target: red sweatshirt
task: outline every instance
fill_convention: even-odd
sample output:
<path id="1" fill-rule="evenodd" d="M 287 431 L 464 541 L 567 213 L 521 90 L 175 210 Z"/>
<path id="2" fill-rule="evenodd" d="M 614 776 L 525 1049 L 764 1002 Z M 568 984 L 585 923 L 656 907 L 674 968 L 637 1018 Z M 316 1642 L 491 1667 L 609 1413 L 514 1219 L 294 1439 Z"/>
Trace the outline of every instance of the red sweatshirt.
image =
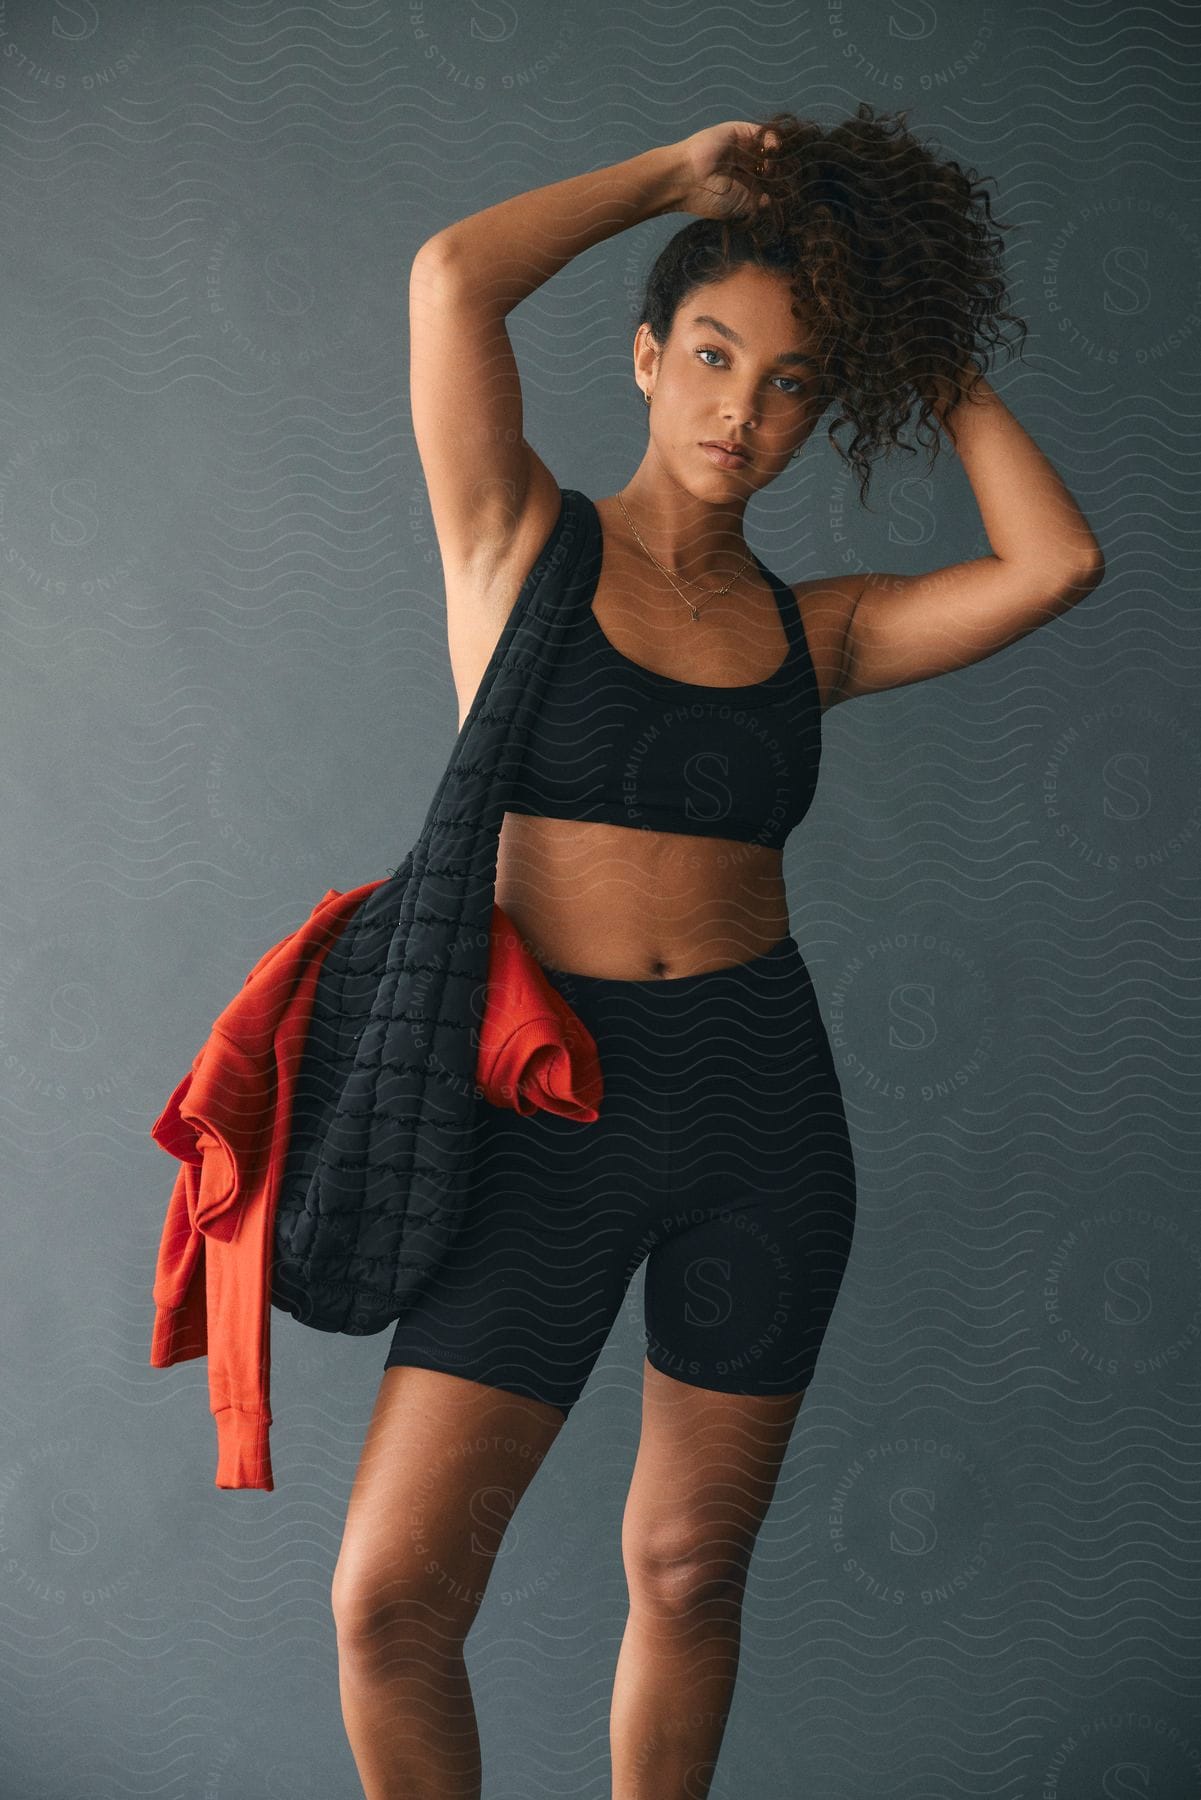
<path id="1" fill-rule="evenodd" d="M 180 1161 L 161 1238 L 153 1287 L 155 1308 L 150 1364 L 159 1368 L 208 1354 L 210 1409 L 216 1421 L 218 1456 L 215 1484 L 221 1488 L 274 1488 L 269 1452 L 270 1286 L 276 1197 L 287 1151 L 293 1091 L 306 1038 L 320 965 L 350 917 L 379 882 L 374 880 L 344 893 L 329 888 L 300 927 L 264 953 L 213 1025 L 208 1038 L 151 1130 L 153 1139 Z"/>
<path id="2" fill-rule="evenodd" d="M 156 1142 L 180 1161 L 159 1246 L 153 1291 L 155 1309 L 150 1364 L 160 1368 L 208 1354 L 210 1410 L 216 1421 L 218 1456 L 215 1486 L 274 1490 L 269 1450 L 270 1294 L 276 1201 L 288 1147 L 293 1094 L 322 961 L 357 908 L 380 883 L 374 880 L 343 893 L 331 887 L 299 928 L 264 953 L 213 1025 L 210 1035 L 150 1131 Z M 487 1100 L 528 1112 L 538 1106 L 586 1122 L 595 1118 L 603 1091 L 594 1040 L 518 940 L 505 913 L 494 904 L 487 1001 L 480 1041 L 479 1076 Z"/>

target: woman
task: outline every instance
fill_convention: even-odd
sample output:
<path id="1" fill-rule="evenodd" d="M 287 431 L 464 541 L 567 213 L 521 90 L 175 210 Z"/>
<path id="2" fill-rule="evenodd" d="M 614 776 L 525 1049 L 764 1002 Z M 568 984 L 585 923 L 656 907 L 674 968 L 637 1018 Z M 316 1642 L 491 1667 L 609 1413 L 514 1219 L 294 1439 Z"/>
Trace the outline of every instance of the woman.
<path id="1" fill-rule="evenodd" d="M 494 1111 L 472 1177 L 471 1202 L 444 1269 L 398 1323 L 349 1506 L 334 1588 L 344 1718 L 367 1795 L 479 1796 L 480 1751 L 462 1651 L 507 1521 L 588 1378 L 634 1273 L 645 1257 L 647 1345 L 641 1437 L 621 1537 L 631 1608 L 616 1672 L 612 1717 L 613 1796 L 681 1800 L 707 1793 L 732 1698 L 746 1570 L 846 1267 L 856 1210 L 853 1160 L 831 1051 L 789 917 L 780 852 L 814 795 L 822 713 L 835 704 L 982 661 L 1077 602 L 1102 578 L 1100 548 L 1069 492 L 972 361 L 1002 322 L 1001 244 L 975 179 L 866 106 L 829 131 L 789 115 L 716 125 L 674 145 L 523 194 L 455 224 L 420 249 L 411 276 L 411 404 L 445 570 L 451 655 L 462 722 L 515 598 L 562 516 L 560 484 L 523 438 L 520 386 L 504 319 L 516 305 L 578 253 L 629 226 L 674 210 L 696 214 L 656 259 L 634 345 L 634 374 L 649 412 L 646 452 L 620 493 L 594 503 L 603 545 L 587 632 L 565 649 L 501 830 L 496 897 L 596 1040 L 606 1091 L 596 1123 Z M 747 502 L 784 472 L 832 404 L 841 409 L 828 435 L 861 479 L 915 411 L 934 455 L 945 428 L 969 476 L 993 553 L 912 578 L 872 572 L 785 585 L 750 552 L 742 531 Z M 849 454 L 833 434 L 854 426 Z"/>

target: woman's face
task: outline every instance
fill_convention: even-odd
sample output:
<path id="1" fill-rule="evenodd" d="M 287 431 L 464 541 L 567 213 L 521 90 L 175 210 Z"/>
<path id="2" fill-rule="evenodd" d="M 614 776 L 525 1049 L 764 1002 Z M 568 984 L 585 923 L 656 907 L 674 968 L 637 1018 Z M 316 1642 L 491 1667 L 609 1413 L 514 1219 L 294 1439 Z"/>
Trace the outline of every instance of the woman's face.
<path id="1" fill-rule="evenodd" d="M 679 304 L 666 346 L 658 357 L 647 325 L 640 325 L 634 353 L 643 386 L 654 392 L 649 424 L 655 451 L 699 497 L 753 492 L 772 482 L 814 430 L 828 404 L 811 338 L 792 312 L 792 292 L 787 277 L 745 265 L 726 278 L 695 289 Z M 735 467 L 718 466 L 700 446 L 714 438 L 746 446 L 749 458 Z"/>

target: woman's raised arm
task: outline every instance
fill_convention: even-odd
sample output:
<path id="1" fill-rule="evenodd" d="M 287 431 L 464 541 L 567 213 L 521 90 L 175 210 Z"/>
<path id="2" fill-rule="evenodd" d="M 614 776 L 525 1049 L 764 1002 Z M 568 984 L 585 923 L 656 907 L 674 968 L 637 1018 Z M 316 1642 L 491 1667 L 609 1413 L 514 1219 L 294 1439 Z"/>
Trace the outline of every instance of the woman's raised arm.
<path id="1" fill-rule="evenodd" d="M 845 673 L 837 698 L 841 701 L 923 680 L 982 661 L 1070 608 L 1096 588 L 1106 571 L 1102 550 L 1082 512 L 1057 471 L 982 375 L 971 393 L 949 412 L 939 409 L 940 422 L 969 479 L 993 554 L 911 576 L 879 572 L 868 575 L 855 603 L 848 632 Z"/>
<path id="2" fill-rule="evenodd" d="M 492 307 L 503 316 L 581 252 L 639 222 L 677 210 L 684 195 L 687 171 L 680 143 L 652 149 L 625 160 L 520 193 L 451 224 L 422 245 L 422 253 L 434 250 L 468 268 Z"/>
<path id="3" fill-rule="evenodd" d="M 635 223 L 675 209 L 683 190 L 679 146 L 670 146 L 516 195 L 459 221 L 425 241 L 414 259 L 410 277 L 410 406 L 449 596 L 487 594 L 520 538 L 528 499 L 553 521 L 554 478 L 525 441 L 521 382 L 505 319 L 512 309 L 581 251 Z"/>
<path id="4" fill-rule="evenodd" d="M 411 409 L 450 593 L 481 594 L 503 580 L 508 565 L 544 537 L 553 519 L 559 485 L 524 438 L 520 379 L 504 319 L 519 303 L 584 250 L 646 219 L 679 210 L 710 218 L 731 217 L 768 204 L 763 179 L 779 138 L 753 121 L 730 120 L 612 165 L 520 193 L 452 224 L 424 243 L 414 260 L 410 284 Z"/>

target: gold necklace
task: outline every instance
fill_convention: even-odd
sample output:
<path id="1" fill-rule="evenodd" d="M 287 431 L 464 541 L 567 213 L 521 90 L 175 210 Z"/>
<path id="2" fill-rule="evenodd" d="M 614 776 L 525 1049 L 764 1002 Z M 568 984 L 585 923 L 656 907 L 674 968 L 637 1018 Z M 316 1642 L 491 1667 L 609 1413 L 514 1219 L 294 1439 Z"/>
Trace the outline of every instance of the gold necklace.
<path id="1" fill-rule="evenodd" d="M 666 575 L 690 609 L 694 623 L 701 617 L 700 611 L 689 597 L 684 595 L 672 571 L 664 567 L 653 555 L 645 544 L 631 519 L 619 492 L 616 498 L 635 538 L 649 558 L 661 572 Z M 707 590 L 710 599 L 714 599 L 726 594 L 752 558 L 749 551 L 739 566 L 726 584 L 718 590 Z M 700 585 L 696 580 L 685 576 L 691 585 Z"/>

